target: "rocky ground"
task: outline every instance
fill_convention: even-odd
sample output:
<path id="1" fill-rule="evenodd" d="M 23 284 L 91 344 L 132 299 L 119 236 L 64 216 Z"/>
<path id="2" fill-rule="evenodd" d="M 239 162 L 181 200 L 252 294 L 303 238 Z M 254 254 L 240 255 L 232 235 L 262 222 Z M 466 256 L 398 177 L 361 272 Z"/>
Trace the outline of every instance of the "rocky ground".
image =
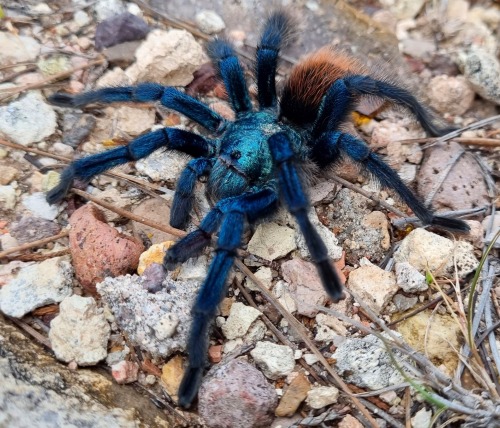
<path id="1" fill-rule="evenodd" d="M 282 1 L 301 17 L 299 43 L 285 52 L 279 71 L 278 86 L 301 55 L 328 43 L 341 47 L 362 60 L 377 75 L 391 74 L 413 90 L 435 110 L 444 123 L 456 125 L 461 131 L 433 140 L 408 115 L 373 101 L 361 103 L 352 117 L 353 125 L 433 210 L 466 219 L 472 231 L 463 236 L 421 227 L 408 208 L 354 165 L 345 162 L 331 171 L 321 171 L 309 190 L 312 207 L 309 214 L 345 282 L 349 297 L 333 304 L 324 291 L 297 225 L 285 210 L 249 229 L 210 337 L 209 370 L 200 389 L 197 405 L 188 412 L 177 407 L 177 392 L 184 366 L 191 305 L 212 259 L 211 250 L 167 274 L 160 265 L 165 250 L 185 232 L 169 227 L 169 213 L 176 182 L 188 158 L 165 150 L 100 175 L 87 184 L 78 183 L 62 204 L 48 205 L 43 194 L 57 183 L 61 169 L 75 158 L 122 145 L 139 135 L 166 126 L 203 133 L 202 128 L 178 114 L 153 104 L 92 105 L 78 110 L 51 106 L 46 98 L 59 90 L 74 94 L 90 89 L 149 81 L 181 87 L 230 120 L 234 115 L 203 49 L 204 40 L 221 33 L 233 39 L 248 72 L 249 85 L 259 26 L 267 12 L 261 2 L 220 0 L 194 1 L 145 2 L 62 0 L 44 3 L 28 0 L 4 3 L 0 13 L 0 307 L 2 328 L 0 332 L 0 426 L 187 426 L 234 427 L 365 426 L 424 427 L 449 421 L 487 427 L 500 423 L 499 341 L 495 331 L 500 318 L 498 244 L 485 256 L 500 226 L 498 191 L 500 130 L 499 2 L 491 1 Z M 211 208 L 199 182 L 190 231 Z M 481 279 L 472 277 L 483 257 Z"/>

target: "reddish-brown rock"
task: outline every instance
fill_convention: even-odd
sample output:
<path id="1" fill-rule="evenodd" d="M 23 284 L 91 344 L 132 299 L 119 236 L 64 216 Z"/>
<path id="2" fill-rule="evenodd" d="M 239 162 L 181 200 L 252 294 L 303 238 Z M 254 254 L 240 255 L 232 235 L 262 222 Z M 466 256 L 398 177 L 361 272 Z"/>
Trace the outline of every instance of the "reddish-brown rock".
<path id="1" fill-rule="evenodd" d="M 131 272 L 137 269 L 140 255 L 144 250 L 143 244 L 138 240 L 120 233 L 111 226 L 105 223 L 104 214 L 94 204 L 87 204 L 74 212 L 69 221 L 71 226 L 69 237 L 71 253 L 76 277 L 84 289 L 91 294 L 96 294 L 96 283 L 101 282 L 104 278 L 109 276 L 114 277 Z"/>

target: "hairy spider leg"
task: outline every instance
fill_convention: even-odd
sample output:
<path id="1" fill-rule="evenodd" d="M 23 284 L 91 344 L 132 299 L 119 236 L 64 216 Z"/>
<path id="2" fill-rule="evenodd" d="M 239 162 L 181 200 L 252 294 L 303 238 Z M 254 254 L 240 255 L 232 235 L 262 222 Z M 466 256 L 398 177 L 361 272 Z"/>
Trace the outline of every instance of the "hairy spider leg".
<path id="1" fill-rule="evenodd" d="M 292 29 L 291 17 L 282 11 L 276 11 L 268 18 L 262 31 L 260 42 L 257 48 L 256 57 L 256 73 L 258 92 L 258 100 L 261 109 L 266 108 L 277 106 L 276 86 L 275 82 L 278 59 L 280 50 L 288 43 Z"/>
<path id="2" fill-rule="evenodd" d="M 252 106 L 245 79 L 243 70 L 231 44 L 226 40 L 218 38 L 211 41 L 207 44 L 207 52 L 223 81 L 229 97 L 232 106 L 237 116 L 252 110 Z"/>
<path id="3" fill-rule="evenodd" d="M 313 136 L 319 137 L 323 132 L 336 130 L 341 123 L 347 119 L 348 115 L 352 112 L 355 102 L 360 95 L 371 96 L 376 96 L 407 108 L 415 117 L 428 134 L 434 136 L 441 136 L 456 129 L 452 127 L 440 128 L 433 122 L 434 118 L 427 108 L 420 103 L 409 91 L 392 84 L 361 75 L 351 75 L 338 80 L 332 85 L 323 98 L 313 130 Z"/>
<path id="4" fill-rule="evenodd" d="M 222 222 L 215 252 L 215 256 L 210 266 L 208 274 L 199 292 L 192 310 L 193 318 L 188 344 L 189 354 L 188 365 L 179 389 L 179 405 L 186 408 L 190 406 L 196 395 L 202 379 L 203 371 L 207 363 L 206 358 L 208 347 L 208 331 L 211 323 L 216 313 L 216 309 L 225 294 L 226 280 L 241 242 L 241 238 L 247 213 L 251 213 L 252 219 L 269 212 L 269 207 L 275 207 L 278 201 L 278 196 L 275 189 L 269 187 L 255 192 L 248 192 L 243 195 L 224 199 L 218 202 L 213 211 L 218 219 L 222 218 Z"/>
<path id="5" fill-rule="evenodd" d="M 192 207 L 194 199 L 194 190 L 197 180 L 201 177 L 209 173 L 213 165 L 214 160 L 207 158 L 198 158 L 190 161 L 188 163 L 182 172 L 178 180 L 174 196 L 170 214 L 170 225 L 175 228 L 182 229 L 186 227 Z"/>
<path id="6" fill-rule="evenodd" d="M 159 148 L 164 147 L 168 149 L 181 151 L 195 157 L 205 157 L 213 155 L 215 148 L 215 143 L 205 138 L 187 131 L 173 128 L 163 128 L 156 131 L 145 134 L 133 140 L 127 145 L 82 158 L 72 162 L 61 174 L 59 184 L 48 192 L 46 198 L 50 204 L 56 203 L 64 198 L 72 185 L 74 179 L 80 179 L 88 182 L 92 177 L 118 165 L 144 158 Z"/>
<path id="7" fill-rule="evenodd" d="M 76 95 L 71 95 L 63 93 L 57 93 L 49 97 L 49 102 L 55 105 L 63 107 L 80 107 L 90 103 L 100 102 L 104 103 L 123 102 L 135 102 L 139 103 L 155 101 L 159 101 L 164 106 L 180 113 L 201 125 L 212 132 L 219 133 L 225 128 L 225 121 L 220 115 L 213 111 L 207 106 L 194 98 L 187 95 L 172 87 L 169 87 L 154 83 L 143 83 L 136 86 L 114 87 L 95 90 Z"/>
<path id="8" fill-rule="evenodd" d="M 342 298 L 342 285 L 339 277 L 331 264 L 327 249 L 320 236 L 311 223 L 307 215 L 309 204 L 298 174 L 296 168 L 293 163 L 294 155 L 290 141 L 284 132 L 275 134 L 269 138 L 269 145 L 272 157 L 279 170 L 279 179 L 280 187 L 289 210 L 296 219 L 298 224 L 305 239 L 313 262 L 315 264 L 324 287 L 327 292 L 334 301 Z"/>
<path id="9" fill-rule="evenodd" d="M 336 131 L 331 131 L 324 134 L 316 142 L 312 150 L 312 158 L 321 166 L 325 166 L 339 159 L 339 156 L 343 153 L 347 154 L 350 158 L 362 164 L 384 187 L 393 189 L 412 210 L 419 219 L 426 225 L 433 225 L 453 231 L 462 232 L 467 232 L 471 228 L 462 220 L 441 217 L 437 216 L 422 203 L 404 183 L 396 172 L 376 154 L 372 152 L 365 142 L 349 134 Z"/>

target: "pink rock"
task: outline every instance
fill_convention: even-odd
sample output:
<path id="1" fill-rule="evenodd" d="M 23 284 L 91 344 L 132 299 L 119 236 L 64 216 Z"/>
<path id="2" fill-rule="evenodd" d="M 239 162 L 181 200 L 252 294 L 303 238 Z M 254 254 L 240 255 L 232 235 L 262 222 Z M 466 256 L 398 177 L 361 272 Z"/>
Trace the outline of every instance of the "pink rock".
<path id="1" fill-rule="evenodd" d="M 323 306 L 328 298 L 316 270 L 315 266 L 311 263 L 298 259 L 293 259 L 282 264 L 282 269 L 283 277 L 290 285 L 290 292 L 297 305 L 297 312 L 308 317 L 314 317 L 318 312 L 313 306 L 318 305 Z"/>
<path id="2" fill-rule="evenodd" d="M 454 115 L 463 115 L 472 105 L 475 95 L 474 91 L 470 87 L 465 77 L 461 76 L 451 76 L 441 75 L 432 78 L 428 86 L 428 95 L 430 99 L 430 105 L 441 113 L 448 113 Z"/>
<path id="3" fill-rule="evenodd" d="M 144 250 L 143 244 L 138 240 L 120 233 L 112 227 L 105 223 L 104 214 L 94 204 L 87 204 L 74 212 L 69 221 L 71 226 L 69 237 L 71 253 L 76 277 L 84 289 L 91 294 L 96 294 L 95 284 L 110 276 L 114 277 L 135 271 L 138 265 L 140 255 Z"/>
<path id="4" fill-rule="evenodd" d="M 237 359 L 225 364 L 214 366 L 207 375 L 200 389 L 199 396 L 199 412 L 207 427 L 215 428 L 224 427 L 238 427 L 253 428 L 271 426 L 278 400 L 274 387 L 270 385 L 262 373 L 249 363 L 243 360 Z"/>
<path id="5" fill-rule="evenodd" d="M 133 382 L 137 381 L 138 377 L 138 372 L 139 368 L 137 364 L 133 362 L 129 361 L 121 361 L 115 364 L 111 367 L 112 371 L 112 375 L 115 380 L 118 384 L 124 384 Z"/>

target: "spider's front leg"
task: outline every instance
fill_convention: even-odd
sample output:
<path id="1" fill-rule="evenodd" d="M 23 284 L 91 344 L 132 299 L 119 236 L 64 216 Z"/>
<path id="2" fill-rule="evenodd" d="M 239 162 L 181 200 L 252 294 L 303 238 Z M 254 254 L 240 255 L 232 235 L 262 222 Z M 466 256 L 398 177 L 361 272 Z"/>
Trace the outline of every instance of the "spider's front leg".
<path id="1" fill-rule="evenodd" d="M 203 371 L 206 365 L 206 356 L 208 348 L 208 336 L 210 324 L 215 316 L 217 307 L 224 296 L 226 280 L 236 255 L 236 251 L 240 245 L 245 222 L 245 218 L 255 219 L 268 213 L 270 209 L 275 207 L 278 201 L 277 191 L 272 187 L 253 192 L 249 192 L 239 196 L 221 200 L 202 222 L 202 226 L 207 227 L 207 222 L 216 230 L 218 223 L 221 225 L 214 258 L 210 266 L 207 277 L 200 290 L 192 310 L 193 318 L 187 346 L 189 354 L 188 365 L 179 389 L 179 405 L 186 408 L 190 406 L 196 395 L 202 379 Z M 176 252 L 176 247 L 183 247 L 185 242 L 189 242 L 198 231 L 195 231 L 180 240 L 167 254 Z"/>
<path id="2" fill-rule="evenodd" d="M 162 147 L 169 149 L 181 151 L 195 157 L 211 156 L 215 149 L 215 144 L 211 141 L 193 133 L 175 128 L 165 128 L 145 134 L 133 140 L 127 145 L 76 160 L 69 165 L 61 174 L 59 184 L 47 193 L 47 201 L 51 204 L 56 203 L 63 199 L 73 184 L 74 179 L 79 179 L 88 182 L 91 178 L 116 166 L 143 158 Z"/>
<path id="3" fill-rule="evenodd" d="M 404 183 L 396 172 L 388 165 L 376 154 L 372 152 L 365 142 L 349 134 L 336 131 L 325 132 L 313 145 L 312 154 L 312 159 L 321 166 L 326 166 L 338 159 L 341 154 L 345 153 L 353 160 L 361 163 L 384 187 L 393 189 L 412 210 L 419 219 L 426 225 L 433 225 L 450 230 L 464 233 L 469 231 L 469 226 L 462 220 L 448 218 L 437 216 L 422 203 Z"/>
<path id="4" fill-rule="evenodd" d="M 225 125 L 225 121 L 222 117 L 200 101 L 181 92 L 175 88 L 161 85 L 156 83 L 143 83 L 136 86 L 114 87 L 104 88 L 75 95 L 71 95 L 64 93 L 56 93 L 49 98 L 49 103 L 62 107 L 80 107 L 92 103 L 134 102 L 139 103 L 158 101 L 164 106 L 170 109 L 177 111 L 211 131 L 217 133 L 221 131 Z"/>
<path id="5" fill-rule="evenodd" d="M 324 287 L 331 298 L 336 301 L 342 298 L 342 284 L 338 275 L 331 264 L 327 248 L 316 230 L 311 223 L 307 215 L 309 205 L 298 174 L 295 165 L 293 164 L 294 156 L 290 140 L 285 133 L 278 133 L 269 138 L 269 145 L 273 159 L 279 170 L 279 175 L 280 187 L 289 210 L 295 217 L 304 237 L 312 259 L 317 269 Z"/>

